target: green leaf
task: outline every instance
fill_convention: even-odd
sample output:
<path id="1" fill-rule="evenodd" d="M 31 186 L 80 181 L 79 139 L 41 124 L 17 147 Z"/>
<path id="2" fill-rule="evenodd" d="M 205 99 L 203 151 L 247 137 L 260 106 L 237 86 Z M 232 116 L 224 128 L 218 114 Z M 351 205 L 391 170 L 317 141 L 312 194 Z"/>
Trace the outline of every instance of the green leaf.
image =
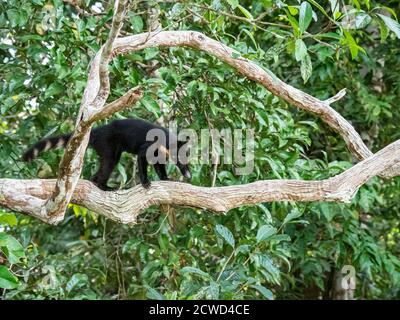
<path id="1" fill-rule="evenodd" d="M 361 29 L 366 27 L 372 20 L 372 19 L 368 14 L 364 13 L 360 13 L 356 15 L 355 24 L 356 29 Z"/>
<path id="2" fill-rule="evenodd" d="M 320 10 L 327 18 L 331 20 L 330 16 L 327 13 L 323 7 L 314 0 L 308 0 L 308 1 Z"/>
<path id="3" fill-rule="evenodd" d="M 71 292 L 72 290 L 81 288 L 82 287 L 88 283 L 88 276 L 85 274 L 79 273 L 77 273 L 73 275 L 68 282 L 67 281 L 66 288 L 67 292 Z"/>
<path id="4" fill-rule="evenodd" d="M 48 87 L 45 93 L 45 98 L 53 97 L 65 91 L 65 87 L 60 83 L 58 82 L 54 82 Z"/>
<path id="5" fill-rule="evenodd" d="M 220 288 L 217 282 L 213 281 L 210 281 L 210 285 L 208 289 L 208 293 L 210 297 L 210 299 L 217 300 L 219 298 L 219 294 Z"/>
<path id="6" fill-rule="evenodd" d="M 250 252 L 251 246 L 249 245 L 240 245 L 240 247 L 239 245 L 235 251 L 235 255 L 239 255 L 237 254 L 241 253 L 245 254 Z"/>
<path id="7" fill-rule="evenodd" d="M 17 239 L 16 239 L 12 236 L 3 232 L 1 233 L 0 234 L 0 247 L 4 252 L 7 258 L 11 264 L 19 263 L 21 259 L 25 257 L 24 249 Z"/>
<path id="8" fill-rule="evenodd" d="M 320 205 L 321 211 L 324 216 L 327 220 L 329 223 L 334 218 L 336 214 L 336 210 L 334 210 L 333 205 L 329 203 L 323 202 L 324 203 L 320 203 Z"/>
<path id="9" fill-rule="evenodd" d="M 122 178 L 120 185 L 123 186 L 126 184 L 127 180 L 127 175 L 124 167 L 120 162 L 117 166 L 117 169 Z"/>
<path id="10" fill-rule="evenodd" d="M 187 273 L 196 275 L 209 279 L 210 277 L 210 275 L 203 271 L 197 268 L 188 266 L 181 269 L 181 273 Z"/>
<path id="11" fill-rule="evenodd" d="M 254 259 L 258 260 L 259 265 L 263 268 L 272 276 L 272 280 L 276 283 L 279 284 L 280 278 L 280 271 L 275 265 L 273 261 L 266 255 L 262 254 L 259 254 L 255 256 Z"/>
<path id="12" fill-rule="evenodd" d="M 154 99 L 149 96 L 144 96 L 140 101 L 143 106 L 150 112 L 151 112 L 157 117 L 159 117 L 160 110 L 160 106 L 158 104 Z"/>
<path id="13" fill-rule="evenodd" d="M 386 25 L 382 20 L 378 20 L 380 28 L 381 42 L 384 42 L 386 39 L 389 33 L 389 30 Z"/>
<path id="14" fill-rule="evenodd" d="M 131 239 L 124 243 L 124 244 L 122 248 L 122 253 L 124 254 L 129 253 L 127 254 L 132 253 L 133 250 L 136 250 L 139 245 L 141 241 L 137 239 Z"/>
<path id="15" fill-rule="evenodd" d="M 287 18 L 292 26 L 294 35 L 297 37 L 299 37 L 301 33 L 299 27 L 299 25 L 296 19 L 292 16 L 288 10 L 286 10 L 286 14 Z"/>
<path id="16" fill-rule="evenodd" d="M 262 111 L 260 111 L 254 110 L 256 117 L 259 122 L 261 126 L 268 127 L 268 125 L 266 121 L 264 119 L 260 112 Z"/>
<path id="17" fill-rule="evenodd" d="M 347 43 L 349 46 L 350 51 L 351 53 L 352 59 L 355 59 L 357 57 L 359 49 L 359 47 L 356 42 L 352 36 L 348 31 L 344 30 L 345 38 L 346 36 Z"/>
<path id="18" fill-rule="evenodd" d="M 0 288 L 9 289 L 14 289 L 18 287 L 19 283 L 18 279 L 4 266 L 0 265 Z"/>
<path id="19" fill-rule="evenodd" d="M 300 7 L 299 20 L 299 24 L 300 32 L 301 34 L 305 32 L 311 22 L 312 18 L 312 13 L 313 11 L 311 6 L 308 2 L 304 1 L 301 5 Z"/>
<path id="20" fill-rule="evenodd" d="M 261 203 L 261 204 L 256 205 L 264 212 L 266 218 L 266 222 L 268 223 L 272 223 L 272 216 L 270 211 L 265 205 Z"/>
<path id="21" fill-rule="evenodd" d="M 269 300 L 274 300 L 272 291 L 260 285 L 252 285 L 251 287 L 255 289 L 261 293 L 265 298 Z"/>
<path id="22" fill-rule="evenodd" d="M 288 5 L 290 6 L 287 6 L 288 9 L 291 15 L 293 16 L 297 15 L 299 11 L 296 7 L 292 6 Z"/>
<path id="23" fill-rule="evenodd" d="M 286 224 L 291 221 L 301 216 L 302 214 L 302 212 L 300 211 L 296 208 L 292 210 L 285 218 L 283 222 L 283 224 Z"/>
<path id="24" fill-rule="evenodd" d="M 164 295 L 163 295 L 153 288 L 150 287 L 146 285 L 144 286 L 147 290 L 146 294 L 147 298 L 154 300 L 165 300 L 165 299 Z"/>
<path id="25" fill-rule="evenodd" d="M 149 60 L 153 59 L 157 56 L 159 55 L 159 51 L 158 48 L 148 48 L 144 49 L 145 56 L 145 60 Z"/>
<path id="26" fill-rule="evenodd" d="M 139 33 L 142 32 L 144 24 L 142 18 L 140 16 L 136 15 L 132 17 L 131 18 L 130 20 L 132 28 L 135 33 Z"/>
<path id="27" fill-rule="evenodd" d="M 301 75 L 303 79 L 304 83 L 306 83 L 311 75 L 312 73 L 312 65 L 310 57 L 307 53 L 304 58 L 301 61 L 300 72 L 301 70 Z"/>
<path id="28" fill-rule="evenodd" d="M 377 15 L 384 21 L 384 22 L 388 28 L 396 34 L 396 35 L 400 40 L 400 24 L 396 21 L 384 15 L 380 14 Z"/>
<path id="29" fill-rule="evenodd" d="M 307 54 L 307 48 L 303 40 L 301 39 L 297 39 L 295 43 L 295 55 L 296 61 L 302 61 L 305 57 Z"/>
<path id="30" fill-rule="evenodd" d="M 16 27 L 19 24 L 20 20 L 19 11 L 15 9 L 9 9 L 11 10 L 7 10 L 7 16 L 12 28 Z"/>
<path id="31" fill-rule="evenodd" d="M 239 6 L 237 6 L 246 18 L 252 20 L 254 19 L 251 13 L 246 9 L 239 4 L 237 5 Z"/>
<path id="32" fill-rule="evenodd" d="M 254 38 L 253 34 L 248 30 L 246 29 L 242 29 L 244 33 L 245 32 L 247 34 L 252 41 L 254 45 L 255 49 L 258 49 L 258 45 Z"/>
<path id="33" fill-rule="evenodd" d="M 241 54 L 236 52 L 232 52 L 231 56 L 233 59 L 237 59 L 241 57 Z"/>
<path id="34" fill-rule="evenodd" d="M 385 9 L 391 14 L 393 15 L 396 20 L 398 19 L 397 16 L 396 11 L 391 8 L 387 6 L 382 5 L 381 7 Z M 375 8 L 380 8 L 380 6 L 379 6 Z"/>
<path id="35" fill-rule="evenodd" d="M 257 243 L 267 239 L 273 235 L 276 234 L 277 230 L 276 228 L 268 225 L 264 225 L 260 227 L 257 233 L 256 239 Z"/>
<path id="36" fill-rule="evenodd" d="M 186 90 L 188 95 L 192 97 L 196 96 L 198 87 L 198 84 L 196 80 L 193 80 L 187 84 Z"/>
<path id="37" fill-rule="evenodd" d="M 0 212 L 0 225 L 6 225 L 13 226 L 17 225 L 17 220 L 16 216 L 12 213 L 4 212 Z"/>
<path id="38" fill-rule="evenodd" d="M 228 4 L 230 5 L 232 9 L 234 9 L 239 5 L 239 1 L 237 0 L 227 0 Z"/>
<path id="39" fill-rule="evenodd" d="M 340 10 L 340 8 L 339 1 L 337 0 L 329 0 L 331 7 L 331 11 L 333 14 L 334 20 L 336 16 L 336 15 Z"/>
<path id="40" fill-rule="evenodd" d="M 233 249 L 235 245 L 235 241 L 233 235 L 229 229 L 222 225 L 218 224 L 215 229 L 216 229 L 216 233 L 217 232 Z"/>

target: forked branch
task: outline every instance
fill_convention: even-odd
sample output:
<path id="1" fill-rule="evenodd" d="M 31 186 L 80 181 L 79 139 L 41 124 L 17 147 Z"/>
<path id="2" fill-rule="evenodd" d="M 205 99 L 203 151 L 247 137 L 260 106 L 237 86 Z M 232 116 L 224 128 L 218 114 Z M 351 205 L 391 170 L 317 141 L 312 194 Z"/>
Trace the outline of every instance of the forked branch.
<path id="1" fill-rule="evenodd" d="M 319 181 L 287 180 L 265 180 L 243 185 L 220 187 L 200 187 L 184 183 L 161 181 L 152 183 L 152 187 L 147 190 L 140 185 L 130 189 L 111 192 L 106 192 L 99 189 L 89 181 L 80 180 L 72 196 L 72 202 L 118 222 L 131 225 L 135 224 L 137 217 L 141 211 L 152 205 L 168 204 L 201 208 L 224 214 L 231 209 L 241 206 L 274 201 L 323 201 L 350 202 L 360 187 L 368 180 L 400 162 L 400 140 L 397 140 L 374 155 L 340 174 L 328 179 Z M 12 210 L 23 212 L 50 224 L 56 224 L 61 221 L 52 219 L 44 212 L 37 211 L 38 199 L 46 199 L 51 193 L 55 184 L 55 180 L 39 180 L 0 179 L 0 206 L 4 206 Z"/>
<path id="2" fill-rule="evenodd" d="M 374 155 L 366 146 L 352 125 L 329 105 L 345 96 L 344 89 L 331 98 L 323 101 L 293 87 L 280 80 L 270 71 L 243 57 L 233 49 L 198 32 L 192 31 L 169 31 L 144 33 L 117 39 L 124 15 L 124 1 L 116 1 L 112 27 L 107 41 L 92 61 L 87 83 L 78 116 L 75 130 L 68 144 L 60 166 L 59 176 L 57 180 L 20 180 L 0 179 L 0 205 L 16 211 L 24 212 L 49 223 L 56 224 L 63 220 L 65 211 L 70 201 L 120 222 L 132 224 L 141 210 L 153 204 L 171 204 L 193 206 L 223 212 L 242 205 L 271 201 L 289 200 L 296 201 L 349 201 L 365 181 L 374 176 L 392 177 L 400 174 L 400 139 Z M 108 63 L 113 56 L 152 47 L 170 47 L 172 46 L 184 46 L 204 51 L 222 60 L 247 77 L 259 83 L 276 95 L 297 107 L 316 114 L 343 137 L 350 151 L 363 161 L 339 175 L 323 181 L 277 180 L 261 181 L 239 186 L 208 188 L 173 182 L 155 182 L 148 191 L 138 185 L 130 190 L 110 192 L 101 191 L 88 181 L 79 181 L 85 152 L 93 123 L 125 108 L 131 106 L 139 100 L 142 94 L 139 88 L 132 89 L 112 103 L 105 105 L 109 92 Z"/>

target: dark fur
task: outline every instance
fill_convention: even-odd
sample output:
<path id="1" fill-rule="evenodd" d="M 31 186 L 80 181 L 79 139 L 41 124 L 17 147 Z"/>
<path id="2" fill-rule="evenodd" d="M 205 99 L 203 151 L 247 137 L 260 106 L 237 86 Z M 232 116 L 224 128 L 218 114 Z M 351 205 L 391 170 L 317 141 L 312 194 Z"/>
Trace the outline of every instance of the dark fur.
<path id="1" fill-rule="evenodd" d="M 122 152 L 127 152 L 138 155 L 138 165 L 140 181 L 144 188 L 150 188 L 150 183 L 147 173 L 148 162 L 146 158 L 146 150 L 155 142 L 151 141 L 146 141 L 146 136 L 149 130 L 157 128 L 165 131 L 167 142 L 164 147 L 169 150 L 169 142 L 171 134 L 167 129 L 140 119 L 129 119 L 125 120 L 116 120 L 107 125 L 101 126 L 96 128 L 91 131 L 89 146 L 93 148 L 97 153 L 100 159 L 100 166 L 98 171 L 91 180 L 100 188 L 108 191 L 107 182 L 112 172 L 119 160 Z M 47 150 L 62 146 L 65 147 L 72 134 L 65 135 L 43 139 L 27 150 L 23 156 L 23 160 L 29 162 L 41 152 Z M 161 180 L 168 180 L 165 164 L 155 163 L 154 167 L 157 174 Z M 185 177 L 190 178 L 190 172 L 187 164 L 183 164 L 178 160 L 177 165 L 181 172 Z M 178 142 L 178 148 L 184 143 Z"/>

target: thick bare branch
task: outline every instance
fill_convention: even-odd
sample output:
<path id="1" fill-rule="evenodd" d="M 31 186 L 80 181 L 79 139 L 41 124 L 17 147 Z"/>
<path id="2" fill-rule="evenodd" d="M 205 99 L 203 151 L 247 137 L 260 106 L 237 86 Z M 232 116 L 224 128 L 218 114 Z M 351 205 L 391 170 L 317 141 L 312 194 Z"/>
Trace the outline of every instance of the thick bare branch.
<path id="1" fill-rule="evenodd" d="M 318 115 L 344 138 L 350 150 L 360 159 L 367 159 L 365 163 L 375 158 L 350 123 L 345 120 L 341 115 L 328 105 L 344 96 L 344 90 L 326 101 L 322 101 L 287 84 L 276 77 L 273 73 L 242 57 L 233 49 L 198 32 L 190 31 L 167 31 L 146 33 L 115 39 L 110 56 L 127 53 L 150 47 L 171 46 L 185 46 L 204 51 L 226 62 L 242 74 L 266 87 L 271 92 L 299 108 L 312 112 Z M 163 183 L 156 183 L 151 190 L 145 192 L 138 186 L 131 191 L 130 197 L 133 204 L 141 204 L 145 207 L 152 203 L 172 203 L 184 205 L 197 205 L 201 207 L 202 201 L 210 203 L 217 201 L 219 205 L 204 205 L 208 208 L 216 210 L 229 199 L 233 202 L 224 206 L 224 208 L 263 201 L 268 201 L 288 199 L 302 201 L 322 200 L 341 201 L 349 195 L 349 190 L 354 193 L 359 186 L 350 185 L 350 189 L 343 189 L 343 182 L 333 178 L 322 182 L 318 181 L 265 181 L 243 186 L 227 187 L 234 188 L 236 192 L 244 191 L 243 197 L 239 200 L 231 199 L 219 188 L 214 189 L 210 198 L 204 196 L 211 195 L 207 189 L 185 185 L 184 190 L 179 189 L 182 185 Z M 44 198 L 30 200 L 28 192 L 28 202 L 33 204 L 37 207 L 29 206 L 26 211 L 42 217 L 45 213 L 47 221 L 54 223 L 61 220 L 80 176 L 84 153 L 87 146 L 90 130 L 97 113 L 101 112 L 105 99 L 99 98 L 98 94 L 101 90 L 102 82 L 101 78 L 104 54 L 107 44 L 98 53 L 92 63 L 87 86 L 85 91 L 75 132 L 68 145 L 60 167 L 60 172 L 53 195 L 43 207 Z M 393 161 L 393 166 L 378 164 L 378 174 L 389 177 L 399 175 L 400 165 L 397 161 Z M 102 113 L 107 116 L 111 110 L 118 110 L 125 103 L 115 102 Z M 298 196 L 290 196 L 288 191 L 298 194 L 290 186 L 298 187 L 305 192 Z M 136 201 L 143 194 L 147 195 L 148 202 Z M 364 173 L 353 179 L 343 181 L 357 181 L 368 173 Z M 191 191 L 191 200 L 186 195 L 183 190 Z M 104 203 L 98 209 L 106 215 L 102 207 L 110 204 Z M 323 189 L 334 182 L 335 188 Z M 124 198 L 124 205 L 128 207 L 132 205 Z M 215 191 L 221 192 L 222 198 L 216 197 Z M 127 93 L 121 100 L 129 99 L 130 93 Z M 111 31 L 111 38 L 115 32 Z M 201 192 L 194 196 L 195 192 Z"/>
<path id="2" fill-rule="evenodd" d="M 97 55 L 99 58 L 97 61 L 98 65 L 93 68 L 93 63 L 91 69 L 96 69 L 97 75 L 93 77 L 93 73 L 89 76 L 88 83 L 86 87 L 76 125 L 75 130 L 67 146 L 63 157 L 60 163 L 59 176 L 53 192 L 51 196 L 47 201 L 45 206 L 40 207 L 54 220 L 62 220 L 66 209 L 73 193 L 80 176 L 85 152 L 88 144 L 91 127 L 94 121 L 92 120 L 104 105 L 108 97 L 109 93 L 108 63 L 111 58 L 113 44 L 122 26 L 124 14 L 125 1 L 121 0 L 115 0 L 114 13 L 112 25 L 107 41 Z M 97 86 L 95 92 L 91 82 L 97 81 Z"/>
<path id="3" fill-rule="evenodd" d="M 135 87 L 127 92 L 122 96 L 116 100 L 104 106 L 100 111 L 96 113 L 89 119 L 90 123 L 93 123 L 111 116 L 111 115 L 131 106 L 138 101 L 139 101 L 143 94 L 142 90 L 138 87 Z"/>
<path id="4" fill-rule="evenodd" d="M 110 90 L 108 70 L 108 65 L 110 60 L 112 56 L 112 50 L 113 44 L 115 40 L 118 36 L 123 23 L 123 19 L 125 15 L 124 8 L 125 10 L 125 1 L 121 0 L 115 0 L 114 9 L 114 14 L 111 29 L 108 38 L 106 42 L 103 46 L 100 52 L 99 75 L 100 83 L 100 87 L 96 99 L 107 99 Z"/>
<path id="5" fill-rule="evenodd" d="M 348 202 L 353 198 L 360 187 L 369 179 L 400 162 L 400 140 L 397 140 L 374 155 L 340 174 L 329 179 L 317 181 L 287 180 L 265 180 L 243 185 L 206 188 L 183 183 L 163 181 L 153 182 L 151 189 L 145 189 L 140 185 L 128 190 L 123 190 L 111 192 L 104 192 L 88 181 L 80 180 L 72 197 L 72 202 L 85 207 L 118 222 L 131 225 L 135 224 L 138 214 L 143 210 L 152 205 L 170 204 L 202 208 L 221 213 L 225 213 L 231 209 L 241 206 L 274 201 L 325 201 Z M 36 209 L 41 205 L 40 201 L 50 196 L 55 184 L 55 180 L 32 180 L 0 179 L 0 205 L 15 211 L 20 211 L 48 223 L 55 224 L 61 222 Z"/>
<path id="6" fill-rule="evenodd" d="M 346 95 L 346 88 L 345 88 L 341 90 L 332 97 L 326 100 L 325 99 L 325 103 L 327 103 L 329 105 L 341 99 L 342 98 Z"/>

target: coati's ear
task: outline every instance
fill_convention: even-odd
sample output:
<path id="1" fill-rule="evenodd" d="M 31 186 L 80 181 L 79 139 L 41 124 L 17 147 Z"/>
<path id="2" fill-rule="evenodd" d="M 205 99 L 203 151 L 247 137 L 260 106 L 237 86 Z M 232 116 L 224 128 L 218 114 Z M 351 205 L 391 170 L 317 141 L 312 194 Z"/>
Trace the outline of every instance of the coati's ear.
<path id="1" fill-rule="evenodd" d="M 159 147 L 159 151 L 167 157 L 169 157 L 170 153 L 169 151 L 165 146 L 161 145 Z"/>

